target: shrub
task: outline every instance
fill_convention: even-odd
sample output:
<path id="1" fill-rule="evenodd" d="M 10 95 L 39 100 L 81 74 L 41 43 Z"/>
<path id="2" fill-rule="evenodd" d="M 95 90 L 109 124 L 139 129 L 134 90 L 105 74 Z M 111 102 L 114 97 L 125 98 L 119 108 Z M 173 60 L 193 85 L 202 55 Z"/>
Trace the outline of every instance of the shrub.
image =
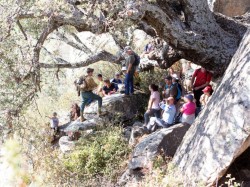
<path id="1" fill-rule="evenodd" d="M 150 92 L 149 91 L 148 89 L 149 85 L 154 83 L 155 84 L 159 86 L 160 89 L 160 91 L 163 86 L 164 88 L 164 78 L 167 74 L 167 71 L 165 70 L 160 69 L 156 68 L 155 69 L 155 70 L 151 72 L 141 72 L 140 74 L 141 82 L 141 86 L 140 86 L 143 92 L 144 91 L 146 93 Z"/>
<path id="2" fill-rule="evenodd" d="M 115 178 L 120 172 L 124 165 L 123 163 L 127 158 L 130 151 L 127 144 L 121 135 L 122 133 L 120 127 L 108 127 L 102 131 L 98 131 L 94 134 L 87 137 L 81 139 L 76 146 L 78 148 L 65 158 L 64 159 L 64 164 L 67 169 L 72 172 L 77 173 L 78 176 L 88 179 L 95 176 L 103 176 L 108 177 L 114 180 Z"/>

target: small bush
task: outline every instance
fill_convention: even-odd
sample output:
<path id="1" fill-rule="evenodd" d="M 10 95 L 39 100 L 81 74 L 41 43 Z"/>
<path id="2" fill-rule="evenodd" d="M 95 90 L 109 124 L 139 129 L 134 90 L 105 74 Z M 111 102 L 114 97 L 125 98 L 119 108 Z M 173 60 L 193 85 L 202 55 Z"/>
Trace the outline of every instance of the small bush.
<path id="1" fill-rule="evenodd" d="M 142 72 L 139 74 L 141 79 L 141 87 L 142 91 L 146 92 L 144 93 L 149 93 L 149 92 L 148 88 L 150 84 L 155 84 L 159 86 L 161 90 L 161 87 L 164 87 L 165 83 L 164 82 L 164 78 L 167 74 L 167 70 L 163 70 L 161 69 L 155 68 L 155 70 L 151 72 Z"/>
<path id="2" fill-rule="evenodd" d="M 116 176 L 120 173 L 121 169 L 125 166 L 123 163 L 128 157 L 130 151 L 127 144 L 121 135 L 121 128 L 117 127 L 108 127 L 101 131 L 96 132 L 95 134 L 85 138 L 81 139 L 77 145 L 77 149 L 64 159 L 64 164 L 66 168 L 72 172 L 77 173 L 78 177 L 90 178 L 96 176 L 103 176 L 108 177 L 114 180 Z"/>

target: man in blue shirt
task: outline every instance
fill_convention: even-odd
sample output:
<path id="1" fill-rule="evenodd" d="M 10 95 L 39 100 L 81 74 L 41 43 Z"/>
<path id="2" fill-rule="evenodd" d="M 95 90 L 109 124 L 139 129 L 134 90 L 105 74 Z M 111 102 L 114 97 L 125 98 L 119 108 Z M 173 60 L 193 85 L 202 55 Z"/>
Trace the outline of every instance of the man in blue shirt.
<path id="1" fill-rule="evenodd" d="M 111 83 L 114 83 L 116 91 L 119 89 L 118 84 L 122 84 L 122 80 L 120 79 L 120 75 L 121 74 L 117 73 L 115 74 L 115 78 L 111 80 Z"/>
<path id="2" fill-rule="evenodd" d="M 175 100 L 173 97 L 169 97 L 167 100 L 167 104 L 163 102 L 160 103 L 160 106 L 164 111 L 162 116 L 162 120 L 161 118 L 152 117 L 151 116 L 150 121 L 147 126 L 147 130 L 151 132 L 155 130 L 157 126 L 165 128 L 169 127 L 173 125 L 174 119 L 176 112 L 176 108 L 174 104 Z"/>

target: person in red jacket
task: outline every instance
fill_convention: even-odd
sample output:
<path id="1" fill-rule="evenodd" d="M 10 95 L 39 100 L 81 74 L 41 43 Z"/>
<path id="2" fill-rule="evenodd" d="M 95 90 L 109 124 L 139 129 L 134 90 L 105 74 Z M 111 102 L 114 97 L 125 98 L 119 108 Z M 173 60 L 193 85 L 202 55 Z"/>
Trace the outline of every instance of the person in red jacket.
<path id="1" fill-rule="evenodd" d="M 212 76 L 210 72 L 205 69 L 205 68 L 202 67 L 196 70 L 195 71 L 192 76 L 191 83 L 193 89 L 194 97 L 196 101 L 196 105 L 197 107 L 201 107 L 200 98 L 203 93 L 202 89 L 203 90 L 206 86 L 208 86 L 211 80 Z"/>

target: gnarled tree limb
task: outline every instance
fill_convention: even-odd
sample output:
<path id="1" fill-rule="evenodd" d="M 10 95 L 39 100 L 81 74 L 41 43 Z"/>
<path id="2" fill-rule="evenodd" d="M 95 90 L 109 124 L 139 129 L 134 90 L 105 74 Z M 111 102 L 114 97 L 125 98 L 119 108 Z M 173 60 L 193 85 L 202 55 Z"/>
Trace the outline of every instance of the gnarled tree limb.
<path id="1" fill-rule="evenodd" d="M 89 57 L 85 60 L 77 63 L 70 63 L 64 60 L 63 61 L 65 62 L 60 61 L 60 63 L 52 64 L 40 63 L 40 67 L 43 68 L 49 69 L 58 68 L 76 68 L 85 67 L 91 64 L 95 63 L 99 61 L 107 61 L 118 64 L 119 62 L 116 56 L 112 55 L 112 54 L 105 51 L 103 51 L 96 53 L 96 54 Z M 54 59 L 57 60 L 58 62 L 58 59 Z"/>

